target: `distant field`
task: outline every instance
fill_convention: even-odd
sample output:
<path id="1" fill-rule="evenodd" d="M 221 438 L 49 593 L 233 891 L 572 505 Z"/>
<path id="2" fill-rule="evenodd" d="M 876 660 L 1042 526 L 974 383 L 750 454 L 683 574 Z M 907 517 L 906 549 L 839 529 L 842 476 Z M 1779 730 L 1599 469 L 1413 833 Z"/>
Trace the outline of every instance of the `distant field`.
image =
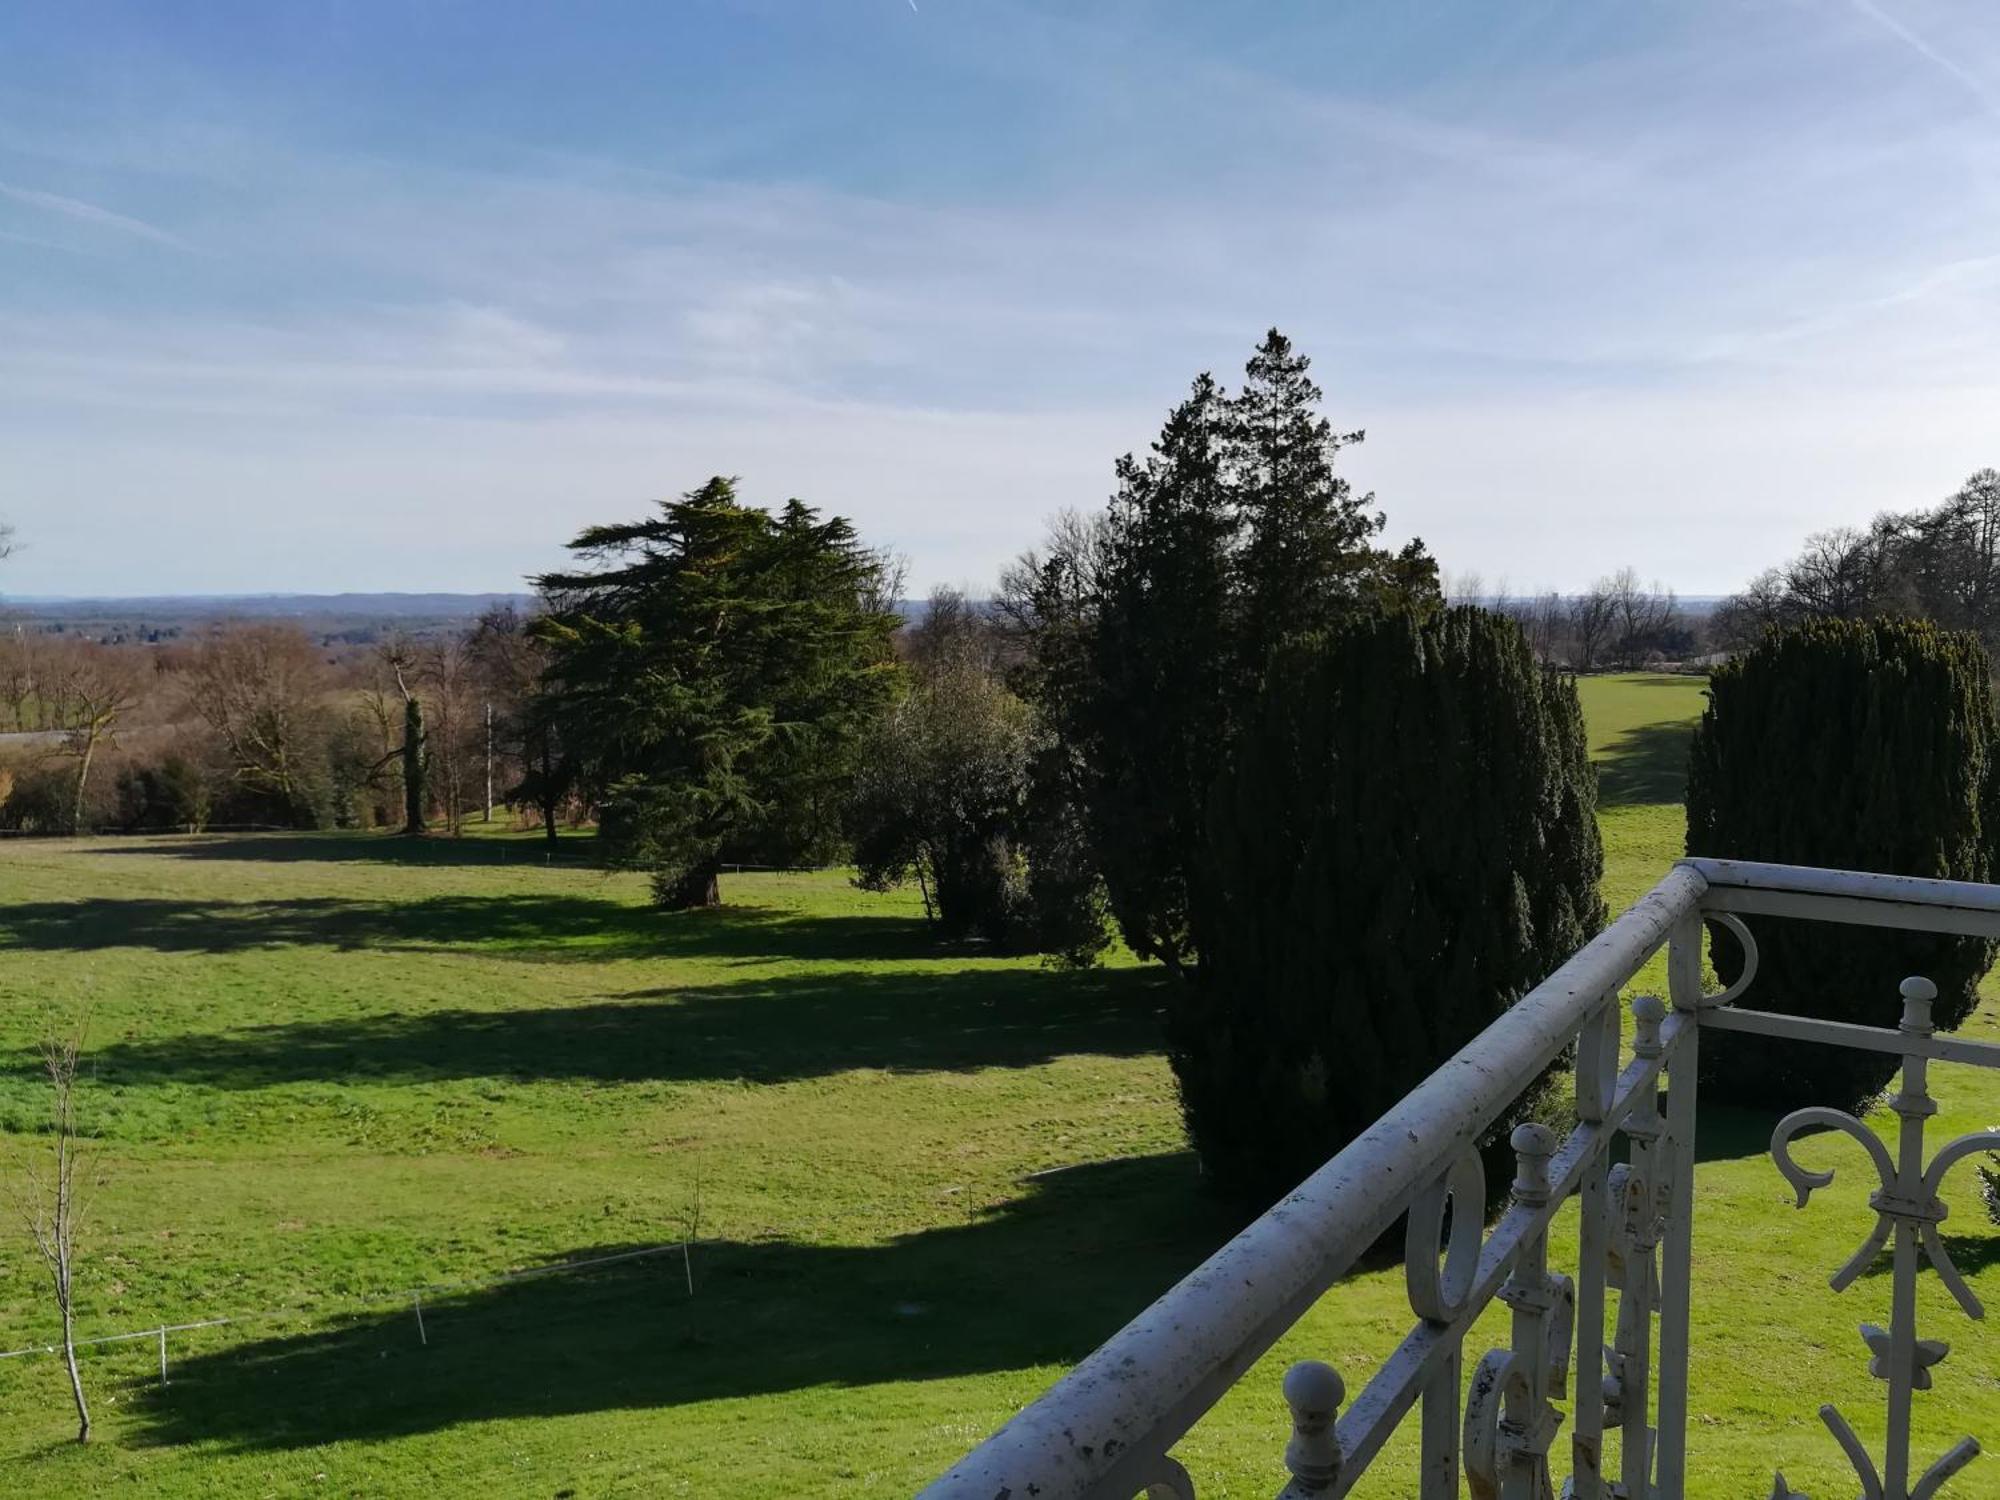
<path id="1" fill-rule="evenodd" d="M 1655 883 L 1664 867 L 1682 853 L 1687 743 L 1704 704 L 1705 678 L 1650 673 L 1591 676 L 1577 680 L 1590 737 L 1591 753 L 1599 768 L 1600 820 L 1606 852 L 1605 892 L 1615 912 Z"/>
<path id="2" fill-rule="evenodd" d="M 1201 1194 L 1157 1043 L 1158 975 L 1127 965 L 1077 976 L 936 944 L 909 897 L 860 894 L 837 875 L 729 877 L 724 911 L 662 918 L 643 906 L 641 882 L 544 856 L 535 840 L 325 836 L 0 843 L 0 1123 L 12 1154 L 31 1142 L 38 1106 L 25 1055 L 45 1008 L 91 1007 L 94 1071 L 86 1109 L 104 1135 L 85 1331 L 115 1332 L 265 1309 L 280 1317 L 175 1337 L 168 1388 L 146 1343 L 88 1359 L 101 1436 L 87 1451 L 70 1446 L 58 1363 L 45 1357 L 0 1362 L 0 1493 L 27 1495 L 801 1496 L 908 1493 L 1003 1419 L 1215 1246 L 1231 1226 Z M 1823 1283 L 1870 1222 L 1853 1171 L 1801 1214 L 1760 1150 L 1765 1122 L 1714 1119 L 1702 1170 L 1694 1494 L 1721 1500 L 1768 1492 L 1773 1463 L 1817 1496 L 1854 1489 L 1813 1410 L 1834 1398 L 1873 1439 L 1881 1400 L 1853 1326 L 1886 1318 L 1886 1282 L 1870 1276 L 1838 1298 Z M 1355 1386 L 1410 1322 L 1398 1273 L 1371 1272 L 1344 1282 L 1182 1447 L 1207 1499 L 1270 1495 L 1282 1470 L 1281 1366 L 1305 1355 L 1335 1359 Z M 1695 680 L 1588 678 L 1582 690 L 1606 773 L 1607 890 L 1622 905 L 1679 852 L 1673 744 L 1700 705 Z M 1953 1342 L 1934 1395 L 1919 1398 L 1920 1450 L 1935 1453 L 1962 1433 L 2000 1434 L 2000 1350 L 1925 1287 L 1925 1332 Z M 426 1345 L 399 1290 L 679 1240 L 699 1204 L 692 1299 L 679 1255 L 424 1301 Z M 46 1339 L 51 1326 L 20 1239 L 0 1238 L 0 1348 Z M 1952 1235 L 1981 1295 L 2000 1301 L 2000 1241 L 1985 1233 L 1967 1175 L 1954 1180 Z M 2000 1119 L 2000 1091 L 1942 1068 L 1943 1132 Z M 1357 1493 L 1402 1497 L 1407 1473 L 1390 1466 Z M 1957 1482 L 1969 1497 L 1993 1478 L 1977 1467 Z M 2000 1035 L 1990 1002 L 1973 1029 Z M 1818 1143 L 1808 1159 L 1853 1163 Z"/>

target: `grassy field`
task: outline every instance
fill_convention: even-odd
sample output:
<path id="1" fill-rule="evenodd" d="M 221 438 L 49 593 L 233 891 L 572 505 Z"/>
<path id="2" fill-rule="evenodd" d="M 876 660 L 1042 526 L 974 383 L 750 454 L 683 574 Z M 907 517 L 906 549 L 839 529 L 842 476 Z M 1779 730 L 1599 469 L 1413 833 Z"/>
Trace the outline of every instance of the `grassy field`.
<path id="1" fill-rule="evenodd" d="M 100 1436 L 85 1450 L 71 1444 L 58 1362 L 41 1356 L 0 1362 L 0 1494 L 207 1496 L 445 1494 L 540 1497 L 907 1494 L 1207 1254 L 1233 1227 L 1201 1194 L 1156 1039 L 1160 978 L 1128 964 L 1077 976 L 936 944 L 910 897 L 862 895 L 835 875 L 730 876 L 725 911 L 662 918 L 644 908 L 641 884 L 508 837 L 422 843 L 328 836 L 11 843 L 0 848 L 0 1119 L 10 1163 L 31 1145 L 40 1105 L 27 1054 L 45 1014 L 88 1006 L 99 1189 L 83 1294 L 88 1334 L 250 1313 L 270 1315 L 176 1337 L 164 1390 L 150 1343 L 90 1357 Z M 1855 1156 L 1818 1142 L 1801 1155 L 1850 1168 L 1802 1214 L 1760 1149 L 1767 1122 L 1715 1118 L 1701 1170 L 1694 1446 L 1700 1496 L 1765 1494 L 1774 1462 L 1815 1495 L 1854 1489 L 1813 1410 L 1832 1398 L 1875 1440 L 1882 1386 L 1867 1378 L 1856 1323 L 1886 1320 L 1887 1280 L 1872 1275 L 1838 1298 L 1823 1283 L 1869 1226 Z M 1397 1272 L 1349 1279 L 1182 1446 L 1206 1497 L 1269 1495 L 1282 1469 L 1281 1366 L 1306 1354 L 1336 1360 L 1356 1385 L 1410 1323 Z M 1626 677 L 1584 683 L 1604 783 L 1608 894 L 1623 905 L 1679 851 L 1678 760 L 1700 690 L 1690 679 Z M 1965 1432 L 2000 1437 L 2000 1362 L 1993 1337 L 1925 1287 L 1925 1331 L 1955 1346 L 1918 1418 L 1926 1455 Z M 0 1347 L 43 1341 L 52 1326 L 36 1266 L 19 1236 L 0 1240 Z M 423 1298 L 423 1337 L 406 1290 L 678 1242 L 699 1217 L 694 1251 Z M 1955 1246 L 1981 1295 L 2000 1301 L 2000 1240 L 1985 1232 L 1968 1173 L 1953 1184 Z M 1940 1068 L 1941 1133 L 2000 1119 L 2000 1089 Z M 1359 1493 L 1408 1493 L 1392 1466 Z M 1958 1482 L 1969 1496 L 1996 1482 L 1976 1469 Z M 1990 1004 L 1972 1030 L 2000 1033 Z"/>

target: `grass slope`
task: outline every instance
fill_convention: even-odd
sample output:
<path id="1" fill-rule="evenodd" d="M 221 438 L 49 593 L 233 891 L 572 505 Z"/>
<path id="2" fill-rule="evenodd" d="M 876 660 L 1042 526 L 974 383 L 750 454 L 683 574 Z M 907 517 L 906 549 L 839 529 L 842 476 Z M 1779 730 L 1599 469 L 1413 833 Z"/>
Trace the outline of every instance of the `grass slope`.
<path id="1" fill-rule="evenodd" d="M 173 1338 L 173 1384 L 161 1390 L 152 1346 L 126 1345 L 88 1359 L 101 1433 L 87 1450 L 71 1445 L 57 1361 L 0 1361 L 0 1492 L 43 1495 L 483 1494 L 487 1496 L 907 1494 L 1212 1250 L 1231 1227 L 1201 1195 L 1156 1041 L 1159 976 L 1127 965 L 1075 976 L 935 944 L 910 898 L 864 896 L 833 875 L 732 877 L 724 911 L 662 918 L 646 910 L 639 881 L 544 857 L 533 841 L 314 837 L 10 843 L 0 848 L 0 1122 L 10 1163 L 31 1147 L 40 1103 L 26 1055 L 45 1011 L 90 1007 L 100 1190 L 84 1290 L 88 1333 L 269 1309 L 268 1319 Z M 1868 1227 L 1857 1153 L 1817 1142 L 1801 1154 L 1846 1170 L 1801 1214 L 1760 1149 L 1767 1122 L 1716 1119 L 1701 1174 L 1694 1442 L 1702 1497 L 1764 1493 L 1774 1461 L 1814 1494 L 1853 1488 L 1813 1409 L 1832 1398 L 1874 1439 L 1880 1401 L 1853 1325 L 1886 1318 L 1887 1281 L 1871 1276 L 1837 1299 L 1823 1281 Z M 1367 1272 L 1344 1282 L 1181 1447 L 1207 1497 L 1270 1494 L 1281 1471 L 1283 1363 L 1306 1355 L 1335 1359 L 1356 1386 L 1411 1322 L 1397 1272 Z M 1688 679 L 1601 678 L 1582 685 L 1606 776 L 1607 892 L 1623 905 L 1678 852 L 1673 761 L 1699 693 Z M 2000 1433 L 1994 1340 L 1926 1286 L 1925 1332 L 1955 1345 L 1918 1417 L 1924 1453 L 1965 1432 Z M 693 1297 L 678 1255 L 424 1300 L 426 1345 L 399 1291 L 675 1241 L 699 1204 Z M 12 1238 L 0 1242 L 0 1347 L 45 1339 L 50 1325 L 36 1263 Z M 1968 1174 L 1952 1184 L 1959 1258 L 1988 1302 L 2000 1297 L 2000 1245 L 1984 1233 Z M 1940 1068 L 1941 1133 L 2000 1119 L 2000 1087 Z M 1358 1493 L 1407 1494 L 1407 1436 Z"/>

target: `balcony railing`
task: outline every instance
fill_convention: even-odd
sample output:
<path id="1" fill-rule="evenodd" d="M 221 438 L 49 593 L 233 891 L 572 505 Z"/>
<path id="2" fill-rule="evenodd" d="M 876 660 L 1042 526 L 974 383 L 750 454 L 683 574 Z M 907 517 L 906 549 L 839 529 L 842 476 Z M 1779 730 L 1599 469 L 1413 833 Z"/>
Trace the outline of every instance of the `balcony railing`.
<path id="1" fill-rule="evenodd" d="M 2000 1146 L 2000 1129 L 1965 1134 L 1926 1157 L 1932 1061 L 2000 1069 L 2000 1046 L 1934 1035 L 1929 981 L 1905 980 L 1901 1026 L 1893 1030 L 1760 1012 L 1737 1003 L 1756 978 L 1756 943 L 1746 919 L 1764 915 L 2000 938 L 2000 887 L 1731 861 L 1691 860 L 1675 866 L 1655 888 L 1298 1188 L 1233 1239 L 923 1493 L 935 1500 L 1196 1500 L 1196 1482 L 1171 1452 L 1179 1439 L 1406 1212 L 1405 1276 L 1415 1326 L 1350 1403 L 1338 1373 L 1316 1360 L 1293 1365 L 1281 1382 L 1292 1423 L 1280 1500 L 1345 1496 L 1414 1408 L 1421 1426 L 1419 1500 L 1553 1500 L 1559 1431 L 1569 1426 L 1565 1495 L 1578 1500 L 1681 1500 L 1686 1478 L 1697 1053 L 1706 1033 L 1742 1032 L 1892 1054 L 1903 1059 L 1894 1144 L 1839 1109 L 1800 1109 L 1777 1124 L 1771 1152 L 1801 1205 L 1833 1176 L 1797 1165 L 1789 1144 L 1804 1129 L 1828 1126 L 1860 1141 L 1881 1177 L 1872 1231 L 1830 1280 L 1841 1291 L 1887 1246 L 1894 1247 L 1890 1326 L 1863 1326 L 1871 1372 L 1887 1382 L 1888 1432 L 1880 1466 L 1831 1404 L 1819 1414 L 1858 1474 L 1864 1500 L 1928 1500 L 1980 1451 L 1970 1436 L 1911 1475 L 1910 1410 L 1947 1346 L 1917 1335 L 1916 1287 L 1926 1260 L 1970 1318 L 1984 1315 L 1939 1238 L 1939 1183 L 1955 1162 Z M 1479 1141 L 1567 1048 L 1575 1047 L 1577 1127 L 1563 1140 L 1538 1123 L 1515 1128 L 1511 1204 L 1488 1232 Z M 1703 919 L 1725 924 L 1744 942 L 1746 970 L 1724 994 L 1703 994 Z M 1620 991 L 1664 944 L 1668 952 L 1668 998 L 1637 997 L 1630 1059 L 1621 1061 Z M 1573 1276 L 1550 1268 L 1547 1231 L 1569 1197 L 1580 1201 L 1578 1262 Z M 1510 1345 L 1478 1354 L 1467 1379 L 1465 1337 L 1494 1299 L 1511 1309 Z M 1616 1434 L 1617 1473 L 1605 1472 L 1608 1434 Z M 1772 1496 L 1793 1496 L 1780 1475 Z"/>

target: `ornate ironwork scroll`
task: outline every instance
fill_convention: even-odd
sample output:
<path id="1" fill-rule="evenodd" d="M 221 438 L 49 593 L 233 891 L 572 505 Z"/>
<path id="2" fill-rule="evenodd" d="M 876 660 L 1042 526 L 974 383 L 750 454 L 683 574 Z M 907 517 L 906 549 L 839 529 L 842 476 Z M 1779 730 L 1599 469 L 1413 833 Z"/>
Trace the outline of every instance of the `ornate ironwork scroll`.
<path id="1" fill-rule="evenodd" d="M 1870 1354 L 1869 1373 L 1887 1383 L 1888 1422 L 1881 1468 L 1844 1418 L 1830 1402 L 1818 1413 L 1861 1480 L 1863 1500 L 1929 1500 L 1981 1451 L 1975 1439 L 1964 1438 L 1911 1481 L 1910 1430 L 1913 1392 L 1932 1388 L 1932 1370 L 1950 1351 L 1945 1341 L 1917 1337 L 1916 1296 L 1921 1257 L 1928 1260 L 1969 1318 L 1980 1319 L 1985 1311 L 1954 1266 L 1937 1230 L 1948 1212 L 1937 1194 L 1944 1176 L 1955 1163 L 1975 1153 L 2000 1147 L 2000 1129 L 1975 1132 L 1953 1140 L 1925 1164 L 1925 1128 L 1938 1107 L 1928 1090 L 1928 1055 L 1915 1047 L 1935 1034 L 1930 1012 L 1937 990 L 1929 980 L 1915 976 L 1902 982 L 1903 1012 L 1899 1030 L 1914 1045 L 1903 1053 L 1901 1086 L 1887 1105 L 1900 1119 L 1895 1154 L 1870 1127 L 1846 1112 L 1825 1108 L 1801 1109 L 1780 1120 L 1772 1138 L 1772 1157 L 1804 1209 L 1812 1193 L 1834 1181 L 1833 1170 L 1814 1171 L 1797 1163 L 1790 1144 L 1802 1131 L 1818 1126 L 1845 1133 L 1865 1148 L 1881 1184 L 1868 1198 L 1877 1220 L 1860 1246 L 1829 1279 L 1836 1293 L 1846 1289 L 1886 1246 L 1892 1247 L 1892 1303 L 1889 1327 L 1861 1324 L 1860 1335 Z M 1777 1474 L 1772 1500 L 1804 1500 Z"/>

